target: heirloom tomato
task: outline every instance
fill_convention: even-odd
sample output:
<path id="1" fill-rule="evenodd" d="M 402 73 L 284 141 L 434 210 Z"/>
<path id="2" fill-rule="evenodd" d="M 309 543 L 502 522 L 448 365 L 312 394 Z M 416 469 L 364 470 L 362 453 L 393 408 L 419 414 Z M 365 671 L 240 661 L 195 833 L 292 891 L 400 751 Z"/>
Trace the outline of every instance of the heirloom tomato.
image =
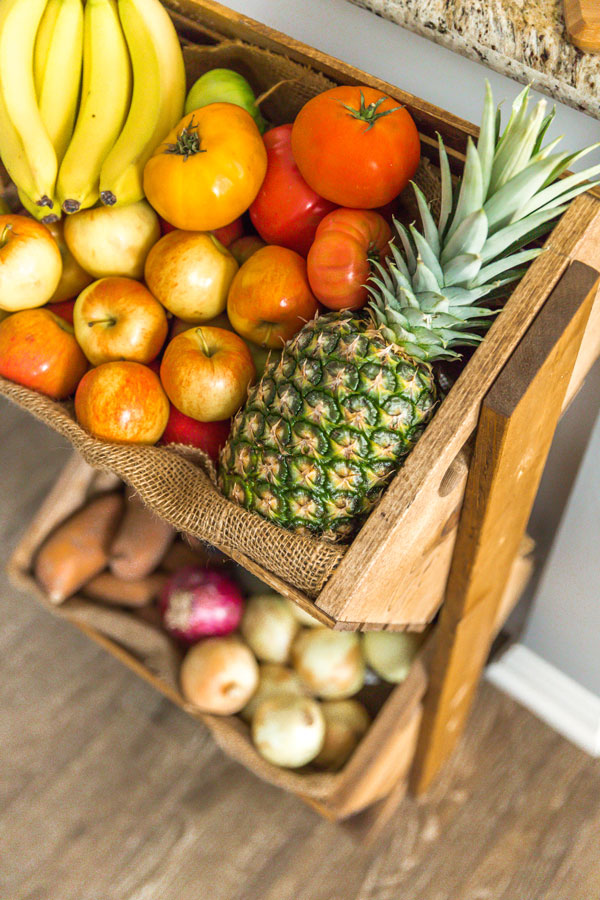
<path id="1" fill-rule="evenodd" d="M 292 155 L 291 141 L 292 125 L 288 124 L 271 129 L 263 137 L 267 153 L 267 172 L 262 185 L 249 211 L 253 225 L 266 243 L 285 247 L 306 256 L 314 238 L 319 223 L 336 205 L 318 195 L 306 182 L 300 173 Z"/>
<path id="2" fill-rule="evenodd" d="M 267 163 L 266 152 L 261 136 L 252 117 L 240 107 L 226 103 L 214 103 L 193 112 L 183 118 L 156 150 L 147 163 L 144 172 L 144 190 L 147 198 L 160 216 L 180 230 L 211 231 L 228 225 L 246 211 L 256 196 L 264 178 Z"/>
<path id="3" fill-rule="evenodd" d="M 385 205 L 403 190 L 416 172 L 420 156 L 420 144 L 416 125 L 405 107 L 380 91 L 369 87 L 341 86 L 326 91 L 312 98 L 299 112 L 292 130 L 292 149 L 295 161 L 303 177 L 318 194 L 341 206 L 368 209 Z"/>
<path id="4" fill-rule="evenodd" d="M 307 257 L 307 270 L 311 289 L 318 300 L 330 309 L 359 309 L 367 303 L 368 293 L 365 286 L 371 271 L 371 261 L 382 262 L 389 253 L 389 243 L 392 237 L 392 230 L 384 218 L 375 211 L 340 208 L 327 215 L 318 227 L 315 239 Z"/>

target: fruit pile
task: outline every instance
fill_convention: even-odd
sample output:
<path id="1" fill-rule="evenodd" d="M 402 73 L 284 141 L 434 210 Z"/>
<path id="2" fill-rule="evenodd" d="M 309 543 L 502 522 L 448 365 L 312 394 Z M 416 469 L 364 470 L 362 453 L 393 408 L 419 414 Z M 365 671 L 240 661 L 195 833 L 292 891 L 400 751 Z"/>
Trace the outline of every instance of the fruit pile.
<path id="1" fill-rule="evenodd" d="M 180 660 L 180 686 L 183 697 L 194 710 L 221 716 L 240 715 L 259 753 L 272 763 L 290 769 L 312 764 L 316 769 L 333 771 L 342 767 L 357 746 L 387 692 L 384 685 L 403 682 L 426 635 L 370 632 L 364 635 L 331 631 L 290 601 L 274 593 L 205 544 L 184 542 L 169 525 L 149 511 L 134 492 L 117 489 L 95 495 L 50 533 L 35 555 L 32 574 L 50 602 L 60 605 L 76 595 L 105 609 L 118 610 L 121 622 L 123 612 L 167 633 L 174 643 L 174 657 Z"/>
<path id="2" fill-rule="evenodd" d="M 184 67 L 177 35 L 159 0 L 14 0 L 0 4 L 0 153 L 27 212 L 49 226 L 20 215 L 0 215 L 0 375 L 59 400 L 75 395 L 75 414 L 81 426 L 98 439 L 131 444 L 176 443 L 197 446 L 219 460 L 219 484 L 228 499 L 290 530 L 335 541 L 350 539 L 424 430 L 440 401 L 439 364 L 480 343 L 512 287 L 540 251 L 539 241 L 600 166 L 567 176 L 565 170 L 585 153 L 562 153 L 543 141 L 552 120 L 542 100 L 530 109 L 528 87 L 515 100 L 505 129 L 487 86 L 479 140 L 469 140 L 461 179 L 453 179 L 443 141 L 439 141 L 440 213 L 434 219 L 428 198 L 413 184 L 422 227 L 397 221 L 397 200 L 417 171 L 420 140 L 410 113 L 385 94 L 366 86 L 335 87 L 310 99 L 292 122 L 269 127 L 249 84 L 236 72 L 220 68 L 203 74 L 185 98 Z"/>

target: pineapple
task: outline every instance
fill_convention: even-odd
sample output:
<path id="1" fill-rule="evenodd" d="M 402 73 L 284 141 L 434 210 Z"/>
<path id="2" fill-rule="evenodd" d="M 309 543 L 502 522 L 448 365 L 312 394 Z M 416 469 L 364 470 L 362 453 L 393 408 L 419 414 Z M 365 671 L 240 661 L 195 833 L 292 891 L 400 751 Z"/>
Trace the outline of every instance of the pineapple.
<path id="1" fill-rule="evenodd" d="M 593 147 L 576 154 L 552 153 L 557 141 L 541 146 L 554 113 L 545 116 L 545 100 L 528 109 L 528 87 L 516 99 L 503 134 L 488 83 L 478 144 L 469 139 L 462 179 L 454 191 L 444 143 L 439 139 L 441 194 L 439 220 L 435 222 L 422 192 L 413 184 L 422 224 L 422 231 L 396 223 L 399 241 L 385 266 L 375 263 L 369 286 L 370 300 L 368 314 L 332 313 L 314 318 L 285 346 L 280 360 L 270 364 L 233 421 L 231 436 L 221 455 L 220 482 L 226 497 L 288 529 L 333 540 L 347 540 L 380 497 L 387 483 L 419 438 L 435 410 L 438 397 L 432 362 L 460 358 L 455 348 L 478 344 L 492 321 L 494 310 L 482 303 L 483 298 L 494 299 L 494 308 L 542 249 L 525 247 L 546 232 L 572 199 L 587 188 L 586 180 L 600 171 L 600 165 L 556 181 L 573 162 Z"/>

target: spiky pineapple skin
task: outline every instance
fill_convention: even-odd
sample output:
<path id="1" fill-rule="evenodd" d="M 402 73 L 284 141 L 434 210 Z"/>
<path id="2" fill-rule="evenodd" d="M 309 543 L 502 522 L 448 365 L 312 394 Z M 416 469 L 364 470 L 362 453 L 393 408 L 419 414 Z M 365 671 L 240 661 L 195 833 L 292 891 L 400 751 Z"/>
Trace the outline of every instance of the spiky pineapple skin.
<path id="1" fill-rule="evenodd" d="M 268 366 L 260 382 L 251 389 L 247 402 L 234 419 L 231 435 L 220 457 L 220 486 L 228 498 L 278 524 L 299 533 L 318 535 L 330 540 L 347 540 L 376 502 L 390 479 L 419 437 L 432 415 L 436 402 L 435 380 L 430 365 L 411 359 L 383 336 L 370 319 L 346 312 L 326 314 L 308 323 L 286 346 L 279 361 Z"/>

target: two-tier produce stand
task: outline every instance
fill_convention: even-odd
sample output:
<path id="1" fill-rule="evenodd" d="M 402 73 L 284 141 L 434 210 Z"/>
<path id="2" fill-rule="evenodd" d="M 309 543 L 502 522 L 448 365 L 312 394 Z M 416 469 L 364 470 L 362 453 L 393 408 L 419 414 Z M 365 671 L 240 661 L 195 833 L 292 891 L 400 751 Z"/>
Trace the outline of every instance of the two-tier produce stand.
<path id="1" fill-rule="evenodd" d="M 199 715 L 225 750 L 262 777 L 298 794 L 329 818 L 344 818 L 374 805 L 368 822 L 384 821 L 399 802 L 410 779 L 416 792 L 425 790 L 459 739 L 492 641 L 520 594 L 531 568 L 526 526 L 559 415 L 579 388 L 600 350 L 600 302 L 594 303 L 600 267 L 600 200 L 589 192 L 576 199 L 548 237 L 545 252 L 534 262 L 457 380 L 418 443 L 351 545 L 346 548 L 295 536 L 294 577 L 290 577 L 290 550 L 279 528 L 248 512 L 242 525 L 230 502 L 218 494 L 208 474 L 190 458 L 166 448 L 131 448 L 103 443 L 82 432 L 68 404 L 56 404 L 26 389 L 0 380 L 0 391 L 69 439 L 80 454 L 63 475 L 12 560 L 12 574 L 51 607 L 31 577 L 32 560 L 43 538 L 112 473 L 133 486 L 143 499 L 182 532 L 208 540 L 253 574 L 336 630 L 421 630 L 439 614 L 437 624 L 405 682 L 391 691 L 351 759 L 338 774 L 289 773 L 269 764 L 256 753 L 241 720 Z M 424 157 L 436 163 L 437 133 L 442 135 L 453 168 L 459 169 L 472 126 L 418 98 L 208 0 L 167 0 L 183 41 L 190 80 L 213 65 L 227 65 L 247 76 L 258 93 L 281 81 L 263 109 L 272 122 L 291 121 L 307 98 L 335 84 L 369 84 L 407 105 L 419 129 Z M 185 707 L 166 646 L 149 623 L 128 621 L 126 613 L 103 612 L 79 597 L 56 609 L 175 702 Z"/>

